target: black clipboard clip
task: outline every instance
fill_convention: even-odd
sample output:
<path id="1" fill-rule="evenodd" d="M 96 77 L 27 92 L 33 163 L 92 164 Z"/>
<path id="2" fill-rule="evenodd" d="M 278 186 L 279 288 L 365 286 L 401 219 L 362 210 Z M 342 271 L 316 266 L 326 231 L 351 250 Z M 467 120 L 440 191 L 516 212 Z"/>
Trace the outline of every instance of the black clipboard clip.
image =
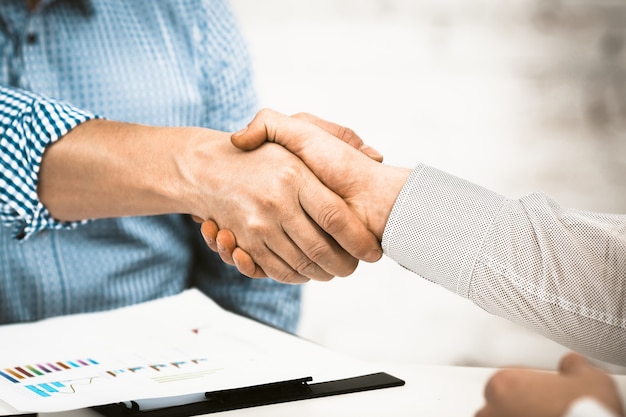
<path id="1" fill-rule="evenodd" d="M 204 400 L 187 404 L 144 411 L 127 407 L 121 404 L 115 404 L 93 407 L 93 410 L 107 417 L 185 417 L 272 404 L 296 401 L 351 393 L 392 387 L 403 386 L 405 381 L 383 372 L 320 383 L 311 383 L 312 377 L 303 378 L 253 386 L 219 391 L 207 392 Z"/>

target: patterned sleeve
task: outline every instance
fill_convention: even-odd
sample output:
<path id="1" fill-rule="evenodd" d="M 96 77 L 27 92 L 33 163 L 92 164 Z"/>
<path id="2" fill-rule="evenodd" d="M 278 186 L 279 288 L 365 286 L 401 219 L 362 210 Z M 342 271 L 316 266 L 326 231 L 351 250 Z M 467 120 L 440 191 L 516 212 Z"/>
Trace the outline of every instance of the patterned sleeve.
<path id="1" fill-rule="evenodd" d="M 389 256 L 408 269 L 470 300 L 486 311 L 524 326 L 580 353 L 622 366 L 626 365 L 626 242 L 626 215 L 598 213 L 567 208 L 542 193 L 531 193 L 516 199 L 510 199 L 470 182 L 425 165 L 420 165 L 414 171 L 402 190 L 393 208 L 383 235 L 383 247 Z"/>
<path id="2" fill-rule="evenodd" d="M 14 239 L 25 239 L 45 229 L 69 229 L 75 227 L 82 222 L 59 222 L 54 220 L 39 200 L 37 190 L 39 169 L 43 153 L 48 145 L 56 141 L 80 123 L 98 117 L 90 113 L 83 111 L 64 103 L 22 90 L 0 86 L 0 220 L 4 226 L 12 228 Z"/>

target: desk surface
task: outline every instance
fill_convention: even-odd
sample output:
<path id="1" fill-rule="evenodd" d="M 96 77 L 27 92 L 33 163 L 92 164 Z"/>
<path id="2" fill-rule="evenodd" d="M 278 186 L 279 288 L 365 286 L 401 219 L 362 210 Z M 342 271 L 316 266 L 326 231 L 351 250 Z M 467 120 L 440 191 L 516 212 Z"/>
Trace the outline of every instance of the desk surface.
<path id="1" fill-rule="evenodd" d="M 471 417 L 483 405 L 483 389 L 487 380 L 495 370 L 490 368 L 481 368 L 441 366 L 397 365 L 385 365 L 380 369 L 405 380 L 405 386 L 366 392 L 245 409 L 219 413 L 220 416 L 237 417 L 277 417 L 298 415 L 300 417 L 339 416 L 354 415 L 355 411 L 361 416 L 375 416 L 390 415 L 395 417 L 427 415 L 442 417 Z M 90 410 L 78 410 L 70 412 L 43 414 L 39 417 L 96 417 L 100 415 Z M 616 380 L 622 391 L 626 393 L 626 376 L 617 376 Z"/>

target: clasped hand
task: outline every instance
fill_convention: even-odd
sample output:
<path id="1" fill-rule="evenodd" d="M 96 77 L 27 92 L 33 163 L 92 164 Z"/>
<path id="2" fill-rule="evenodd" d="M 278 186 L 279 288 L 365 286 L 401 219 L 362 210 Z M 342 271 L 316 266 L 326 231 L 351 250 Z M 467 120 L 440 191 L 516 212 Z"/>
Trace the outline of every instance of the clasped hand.
<path id="1" fill-rule="evenodd" d="M 308 166 L 310 161 L 296 156 L 291 149 L 271 143 L 260 146 L 267 138 L 267 134 L 285 136 L 287 127 L 301 133 L 301 127 L 314 128 L 310 135 L 317 139 L 320 131 L 371 165 L 379 165 L 382 157 L 372 149 L 365 146 L 360 138 L 347 129 L 304 114 L 290 118 L 268 110 L 259 113 L 246 131 L 232 136 L 232 142 L 238 149 L 226 142 L 220 153 L 225 159 L 211 163 L 212 169 L 224 173 L 224 177 L 211 185 L 218 196 L 228 195 L 228 198 L 217 198 L 211 202 L 212 210 L 205 216 L 193 216 L 196 221 L 205 220 L 201 229 L 208 246 L 219 253 L 226 262 L 237 265 L 242 272 L 251 277 L 269 276 L 283 283 L 301 283 L 311 280 L 327 280 L 335 276 L 346 276 L 353 272 L 360 260 L 373 262 L 381 258 L 380 238 L 372 232 L 363 214 L 367 207 L 355 207 L 355 203 L 337 192 L 337 184 L 333 191 L 325 185 L 319 166 L 314 174 Z M 347 176 L 339 186 L 339 191 L 352 187 L 354 180 Z M 224 230 L 223 236 L 231 236 L 231 240 L 218 238 L 218 227 Z M 284 125 L 285 119 L 302 123 L 298 126 Z M 263 169 L 250 169 L 263 160 Z M 240 169 L 232 170 L 232 161 L 236 161 Z M 335 164 L 320 157 L 327 164 Z M 253 148 L 258 148 L 251 152 L 243 151 Z M 232 255 L 236 244 L 238 252 Z M 337 134 L 346 142 L 336 139 Z"/>
<path id="2" fill-rule="evenodd" d="M 389 213 L 403 185 L 410 173 L 409 169 L 388 166 L 380 163 L 383 158 L 376 151 L 364 144 L 363 140 L 351 130 L 308 114 L 302 113 L 289 117 L 268 109 L 259 112 L 246 129 L 232 135 L 231 140 L 236 147 L 252 154 L 276 147 L 275 142 L 297 157 L 306 165 L 306 178 L 302 178 L 304 190 L 308 181 L 312 185 L 320 180 L 334 194 L 342 198 L 345 208 L 321 219 L 325 223 L 320 223 L 320 216 L 315 217 L 313 209 L 320 209 L 321 199 L 313 200 L 311 196 L 301 195 L 307 212 L 345 251 L 362 260 L 375 261 L 380 257 L 380 252 L 370 252 L 369 258 L 363 257 L 366 253 L 362 248 L 373 248 L 361 227 L 366 227 L 379 244 Z M 223 260 L 232 265 L 236 265 L 240 272 L 250 277 L 262 277 L 269 276 L 281 282 L 296 282 L 284 278 L 276 264 L 269 264 L 255 254 L 253 246 L 246 246 L 242 235 L 216 219 L 206 219 L 201 226 L 202 233 L 209 247 L 218 252 Z M 325 239 L 318 242 L 318 246 L 328 248 L 315 259 L 321 262 L 338 248 L 334 243 Z M 273 189 L 273 197 L 277 202 L 290 198 L 290 185 L 285 182 L 284 189 Z M 271 212 L 265 212 L 266 216 L 276 216 Z M 309 169 L 316 175 L 311 179 Z"/>

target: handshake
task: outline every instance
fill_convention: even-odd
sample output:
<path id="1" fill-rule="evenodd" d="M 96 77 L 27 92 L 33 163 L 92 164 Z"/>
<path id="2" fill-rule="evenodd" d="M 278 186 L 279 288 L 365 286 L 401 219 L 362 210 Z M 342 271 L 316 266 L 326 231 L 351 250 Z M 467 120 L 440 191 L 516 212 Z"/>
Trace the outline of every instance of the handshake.
<path id="1" fill-rule="evenodd" d="M 374 262 L 382 256 L 381 241 L 386 222 L 396 199 L 412 170 L 382 164 L 382 156 L 363 142 L 352 130 L 304 113 L 289 117 L 269 109 L 260 111 L 247 127 L 231 136 L 231 143 L 244 152 L 272 151 L 272 156 L 258 174 L 259 180 L 270 177 L 268 182 L 260 181 L 245 189 L 253 192 L 234 197 L 251 210 L 243 213 L 247 218 L 245 228 L 234 229 L 238 226 L 226 217 L 226 224 L 215 218 L 204 219 L 194 216 L 195 221 L 202 222 L 201 230 L 207 245 L 219 254 L 223 261 L 236 266 L 241 273 L 250 277 L 259 278 L 268 276 L 285 283 L 302 283 L 311 280 L 328 280 L 336 276 L 347 276 L 355 270 L 359 260 Z M 254 204 L 245 204 L 253 198 Z"/>

